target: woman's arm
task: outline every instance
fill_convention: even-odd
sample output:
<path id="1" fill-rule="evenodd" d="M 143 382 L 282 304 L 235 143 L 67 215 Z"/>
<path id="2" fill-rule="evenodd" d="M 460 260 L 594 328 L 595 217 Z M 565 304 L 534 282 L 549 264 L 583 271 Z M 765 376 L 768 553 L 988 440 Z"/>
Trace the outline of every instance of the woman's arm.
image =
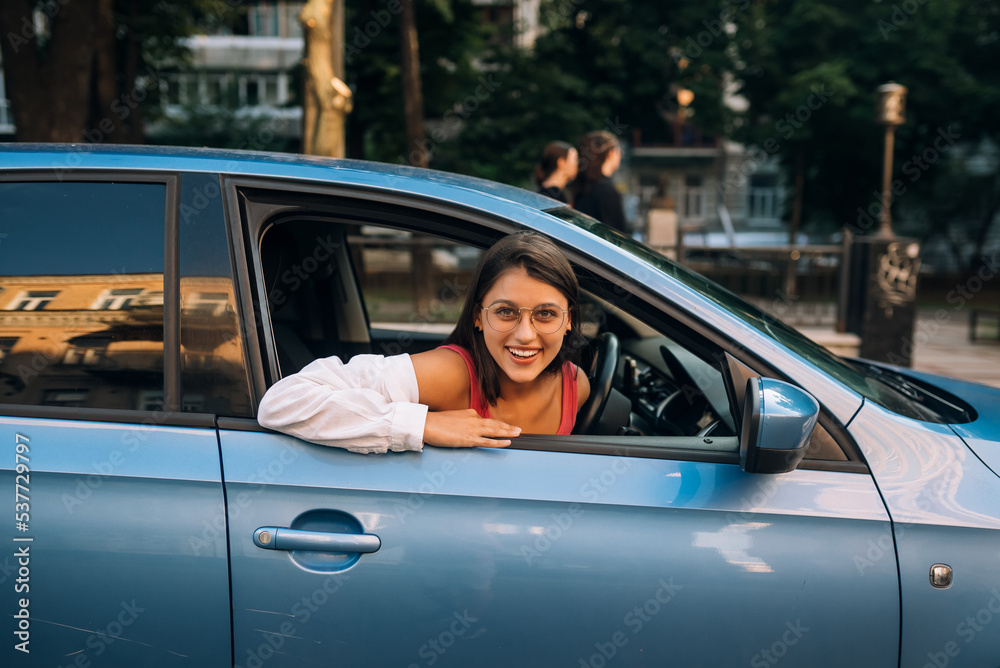
<path id="1" fill-rule="evenodd" d="M 281 379 L 267 391 L 258 409 L 258 420 L 261 425 L 312 442 L 364 453 L 422 449 L 427 406 L 419 403 L 419 387 L 408 355 L 385 357 L 374 355 L 358 355 L 345 364 L 337 357 L 316 360 L 297 373 Z"/>
<path id="2" fill-rule="evenodd" d="M 424 441 L 428 444 L 443 447 L 504 447 L 511 444 L 509 439 L 520 435 L 521 429 L 500 421 L 481 417 L 470 406 L 471 390 L 469 372 L 460 355 L 452 350 L 437 349 L 416 354 L 411 358 L 419 389 L 420 402 L 430 407 L 425 424 Z"/>
<path id="3" fill-rule="evenodd" d="M 496 420 L 483 419 L 468 407 L 469 378 L 458 354 L 443 350 L 408 356 L 357 355 L 346 364 L 336 357 L 315 360 L 297 373 L 281 379 L 267 391 L 258 408 L 258 420 L 261 425 L 311 442 L 362 453 L 383 453 L 388 451 L 421 450 L 424 443 L 446 447 L 502 447 L 520 433 L 519 429 Z M 461 375 L 455 373 L 457 362 Z"/>

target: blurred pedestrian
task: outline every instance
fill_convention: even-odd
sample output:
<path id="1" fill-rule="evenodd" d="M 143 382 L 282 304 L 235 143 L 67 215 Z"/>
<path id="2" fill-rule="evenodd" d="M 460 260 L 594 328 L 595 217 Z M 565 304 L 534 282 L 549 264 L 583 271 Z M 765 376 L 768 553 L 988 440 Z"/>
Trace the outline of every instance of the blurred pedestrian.
<path id="1" fill-rule="evenodd" d="M 566 142 L 554 141 L 545 146 L 540 163 L 536 166 L 534 175 L 539 193 L 568 204 L 569 202 L 566 189 L 567 184 L 576 178 L 578 170 L 578 153 L 576 149 Z"/>
<path id="2" fill-rule="evenodd" d="M 621 160 L 621 149 L 615 136 L 607 131 L 599 131 L 586 134 L 581 141 L 578 150 L 579 172 L 573 188 L 575 194 L 573 206 L 579 211 L 592 217 L 614 228 L 626 233 L 626 223 L 621 195 L 614 186 L 610 178 L 619 167 Z"/>

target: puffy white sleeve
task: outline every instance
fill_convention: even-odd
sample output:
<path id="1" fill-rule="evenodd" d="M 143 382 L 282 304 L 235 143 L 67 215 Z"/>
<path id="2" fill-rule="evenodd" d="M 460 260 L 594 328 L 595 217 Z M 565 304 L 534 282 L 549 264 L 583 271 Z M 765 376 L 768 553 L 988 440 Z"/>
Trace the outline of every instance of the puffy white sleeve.
<path id="1" fill-rule="evenodd" d="M 297 373 L 281 379 L 266 392 L 257 411 L 260 425 L 318 444 L 343 448 L 360 453 L 383 453 L 387 451 L 422 450 L 427 406 L 419 403 L 419 391 L 412 363 L 408 354 L 387 357 L 376 355 L 357 355 L 346 364 L 337 357 L 318 359 Z"/>

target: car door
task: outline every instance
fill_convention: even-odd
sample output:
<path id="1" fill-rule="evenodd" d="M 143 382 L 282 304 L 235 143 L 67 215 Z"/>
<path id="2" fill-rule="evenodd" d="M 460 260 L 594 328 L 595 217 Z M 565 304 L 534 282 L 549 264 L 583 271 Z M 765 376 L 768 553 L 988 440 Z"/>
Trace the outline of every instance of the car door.
<path id="1" fill-rule="evenodd" d="M 98 666 L 231 665 L 230 623 L 225 511 L 214 417 L 181 412 L 177 370 L 178 337 L 169 333 L 177 324 L 177 206 L 192 199 L 175 174 L 62 173 L 57 181 L 38 171 L 31 175 L 8 173 L 0 177 L 0 365 L 0 483 L 7 501 L 0 566 L 0 607 L 6 620 L 1 665 Z"/>
<path id="2" fill-rule="evenodd" d="M 235 659 L 237 666 L 277 666 L 313 662 L 329 665 L 641 665 L 892 665 L 898 656 L 899 606 L 896 564 L 884 559 L 861 573 L 854 557 L 890 533 L 888 518 L 868 470 L 858 462 L 819 462 L 783 475 L 751 475 L 739 469 L 736 437 L 524 436 L 504 450 L 425 448 L 423 452 L 366 457 L 268 432 L 251 420 L 219 420 L 229 512 Z M 255 191 L 241 202 L 257 303 L 264 375 L 296 369 L 295 351 L 315 355 L 345 351 L 408 352 L 426 345 L 426 335 L 447 331 L 449 306 L 464 299 L 462 257 L 475 257 L 477 244 L 459 244 L 458 239 L 488 239 L 498 231 L 458 218 L 452 221 L 358 202 L 354 211 L 340 199 L 334 206 Z M 608 285 L 623 285 L 620 275 L 590 258 L 586 264 Z M 407 308 L 387 303 L 392 293 L 411 301 Z M 287 251 L 267 248 L 270 233 Z M 719 370 L 703 383 L 723 383 Z M 394 272 L 403 282 L 386 285 Z"/>

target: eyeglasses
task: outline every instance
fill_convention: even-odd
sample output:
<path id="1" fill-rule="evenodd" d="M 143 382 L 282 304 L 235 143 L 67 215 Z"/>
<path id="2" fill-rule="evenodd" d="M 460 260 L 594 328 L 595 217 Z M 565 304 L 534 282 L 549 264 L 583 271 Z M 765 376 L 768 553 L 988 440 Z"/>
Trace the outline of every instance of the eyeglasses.
<path id="1" fill-rule="evenodd" d="M 540 305 L 533 308 L 525 307 L 516 307 L 507 302 L 500 301 L 482 308 L 486 313 L 486 319 L 491 328 L 499 332 L 510 332 L 521 322 L 521 312 L 527 309 L 530 313 L 530 321 L 539 334 L 552 334 L 560 330 L 565 322 L 568 311 L 553 305 Z"/>

